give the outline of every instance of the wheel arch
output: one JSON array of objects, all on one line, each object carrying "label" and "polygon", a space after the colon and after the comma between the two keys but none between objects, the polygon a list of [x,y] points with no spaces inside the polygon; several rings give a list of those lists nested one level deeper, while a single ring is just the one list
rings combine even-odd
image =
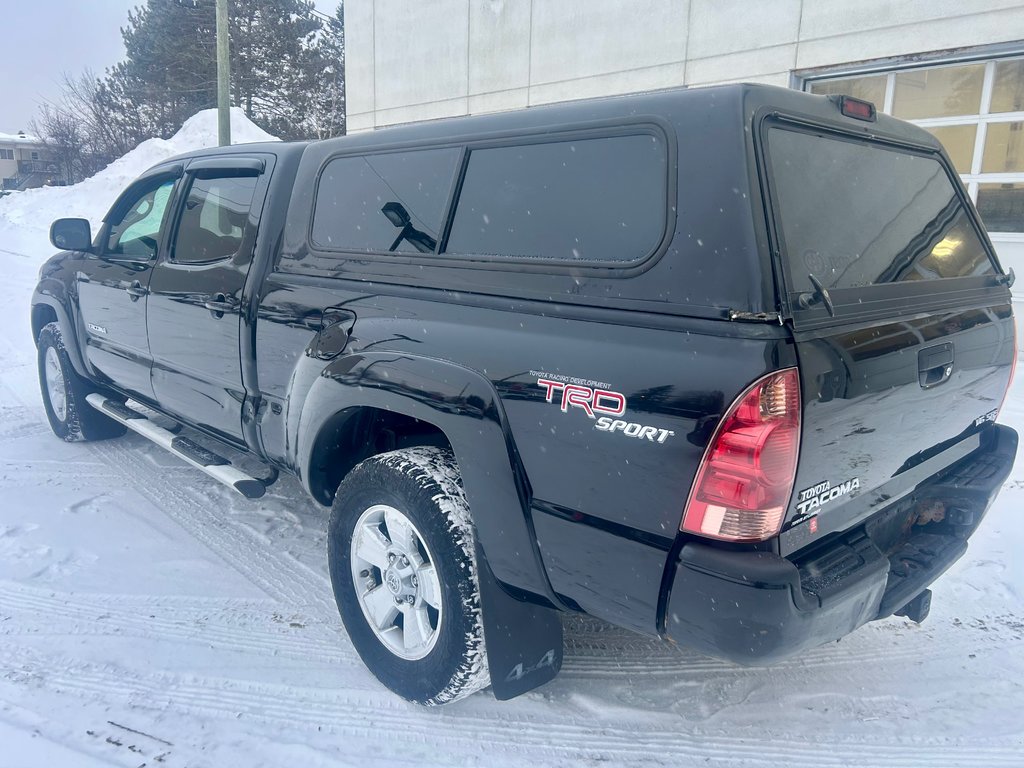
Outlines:
[{"label": "wheel arch", "polygon": [[311,446],[309,459],[303,475],[307,488],[316,501],[326,506],[331,504],[337,488],[349,471],[362,461],[375,455],[403,448],[424,445],[452,448],[443,431],[436,426],[399,412],[366,405],[346,407],[329,416],[320,426]]},{"label": "wheel arch", "polygon": [[[307,490],[323,504],[337,471],[324,466],[333,456],[344,469],[388,448],[371,444],[376,433],[365,428],[368,423],[409,428],[406,445],[433,444],[450,446],[458,462],[479,542],[491,570],[502,585],[523,596],[537,598],[554,607],[564,608],[552,589],[543,564],[531,518],[529,487],[498,395],[490,381],[478,372],[447,361],[402,354],[370,353],[343,356],[331,362],[316,379],[303,400],[300,412],[288,428],[296,447],[295,465]],[[361,458],[342,457],[346,446]],[[360,441],[369,438],[369,450],[359,451]]]},{"label": "wheel arch", "polygon": [[79,375],[88,378],[88,373],[79,343],[79,328],[72,320],[73,316],[66,304],[63,284],[50,280],[45,280],[36,290],[33,296],[31,310],[31,326],[34,344],[38,341],[39,332],[47,323],[57,321],[60,326],[66,352],[73,367]]}]

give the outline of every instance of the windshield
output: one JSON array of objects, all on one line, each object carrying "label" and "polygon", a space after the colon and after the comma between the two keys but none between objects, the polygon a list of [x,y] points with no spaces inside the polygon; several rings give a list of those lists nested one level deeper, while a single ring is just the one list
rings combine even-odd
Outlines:
[{"label": "windshield", "polygon": [[995,274],[995,268],[948,174],[937,158],[908,153],[876,143],[828,137],[790,129],[773,128],[768,131],[768,146],[776,203],[791,291],[814,291],[812,276],[828,289],[842,289],[878,284]]}]

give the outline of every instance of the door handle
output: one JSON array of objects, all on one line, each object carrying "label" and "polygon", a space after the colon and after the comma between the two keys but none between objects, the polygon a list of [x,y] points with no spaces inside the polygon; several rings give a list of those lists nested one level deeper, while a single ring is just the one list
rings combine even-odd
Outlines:
[{"label": "door handle", "polygon": [[129,296],[131,301],[134,302],[148,294],[148,289],[141,285],[140,281],[135,280],[125,289]]},{"label": "door handle", "polygon": [[954,348],[952,343],[948,342],[920,350],[918,355],[919,369],[919,383],[922,388],[931,388],[947,381],[953,372],[954,364]]},{"label": "door handle", "polygon": [[235,308],[236,304],[222,293],[216,293],[204,302],[205,308],[209,310],[214,317],[219,319],[227,312],[233,312]]}]

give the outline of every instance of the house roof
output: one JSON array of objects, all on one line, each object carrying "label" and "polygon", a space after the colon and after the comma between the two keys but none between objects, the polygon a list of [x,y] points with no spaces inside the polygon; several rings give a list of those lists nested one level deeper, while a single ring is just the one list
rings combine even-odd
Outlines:
[{"label": "house roof", "polygon": [[41,145],[43,142],[38,138],[34,136],[25,134],[20,132],[16,134],[9,134],[0,132],[0,143],[17,143],[33,145]]}]

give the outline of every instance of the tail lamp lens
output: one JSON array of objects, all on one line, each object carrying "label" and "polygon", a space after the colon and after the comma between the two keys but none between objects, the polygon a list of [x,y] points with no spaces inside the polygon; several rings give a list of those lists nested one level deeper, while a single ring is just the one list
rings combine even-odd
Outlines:
[{"label": "tail lamp lens", "polygon": [[875,121],[877,117],[876,109],[873,103],[847,96],[839,96],[839,105],[841,113],[845,116],[864,121]]},{"label": "tail lamp lens", "polygon": [[722,419],[706,450],[684,513],[681,529],[692,534],[730,541],[761,541],[774,535],[779,531],[795,481],[800,435],[800,397],[798,371],[794,368],[772,373],[758,380],[739,397]]}]

